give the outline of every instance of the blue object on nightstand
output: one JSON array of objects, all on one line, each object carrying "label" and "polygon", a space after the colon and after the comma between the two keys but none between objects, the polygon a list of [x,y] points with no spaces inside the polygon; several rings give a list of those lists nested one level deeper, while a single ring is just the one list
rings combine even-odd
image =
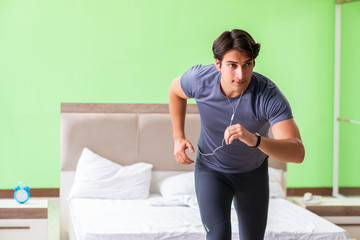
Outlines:
[{"label": "blue object on nightstand", "polygon": [[14,195],[14,199],[21,204],[27,202],[30,197],[30,189],[27,185],[25,186],[20,187],[18,184],[14,189],[15,190]]}]

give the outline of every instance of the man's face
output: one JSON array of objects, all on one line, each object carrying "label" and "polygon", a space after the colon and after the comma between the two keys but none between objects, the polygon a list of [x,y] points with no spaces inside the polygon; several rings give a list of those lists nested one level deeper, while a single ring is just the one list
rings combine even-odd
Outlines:
[{"label": "man's face", "polygon": [[226,96],[231,97],[235,97],[239,96],[242,92],[246,90],[250,83],[253,70],[254,66],[254,62],[252,58],[250,58],[247,52],[240,52],[234,49],[227,52],[224,56],[220,66],[220,62],[217,58],[215,61],[217,69],[221,72],[221,89]]}]

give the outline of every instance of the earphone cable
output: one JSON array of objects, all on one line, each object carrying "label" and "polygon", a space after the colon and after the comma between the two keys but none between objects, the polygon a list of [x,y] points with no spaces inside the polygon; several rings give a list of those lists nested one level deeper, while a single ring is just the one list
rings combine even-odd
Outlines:
[{"label": "earphone cable", "polygon": [[[234,118],[235,113],[240,102],[243,94],[243,92],[241,92],[241,94],[237,103],[235,107],[234,109],[234,107],[231,103],[231,102],[225,90],[224,88],[224,91],[227,99],[233,110],[233,114],[232,114],[229,126],[231,126]],[[213,152],[209,153],[202,153],[199,148],[198,146],[198,151],[201,155],[205,156],[209,156],[214,155],[217,150],[223,147],[224,147],[224,143],[225,139],[223,138],[221,145],[214,149]]]}]

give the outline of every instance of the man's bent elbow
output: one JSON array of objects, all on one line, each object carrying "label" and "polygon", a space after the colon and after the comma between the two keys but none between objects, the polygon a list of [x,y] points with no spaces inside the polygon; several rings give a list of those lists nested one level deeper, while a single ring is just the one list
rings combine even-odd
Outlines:
[{"label": "man's bent elbow", "polygon": [[299,141],[298,152],[296,158],[297,159],[294,159],[296,163],[300,163],[299,164],[303,162],[305,157],[305,149],[301,141]]}]

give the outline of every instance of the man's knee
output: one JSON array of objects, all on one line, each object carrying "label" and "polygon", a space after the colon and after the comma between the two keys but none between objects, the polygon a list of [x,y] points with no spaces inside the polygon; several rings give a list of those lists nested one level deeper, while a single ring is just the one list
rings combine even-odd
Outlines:
[{"label": "man's knee", "polygon": [[209,240],[231,240],[231,222],[227,221],[217,225],[209,227],[204,224],[204,226],[206,233],[206,239]]}]

